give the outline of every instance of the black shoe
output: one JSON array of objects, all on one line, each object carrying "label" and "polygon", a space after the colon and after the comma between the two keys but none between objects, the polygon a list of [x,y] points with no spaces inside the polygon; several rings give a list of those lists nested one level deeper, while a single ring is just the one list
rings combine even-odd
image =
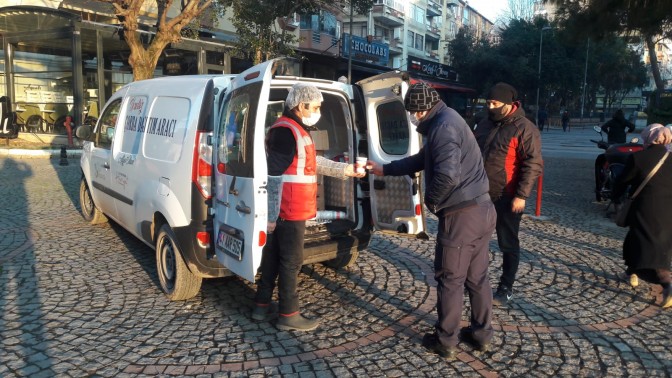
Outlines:
[{"label": "black shoe", "polygon": [[497,289],[493,296],[493,306],[500,306],[508,303],[512,299],[513,295],[512,289],[507,287],[504,285],[500,284]]},{"label": "black shoe", "polygon": [[460,340],[471,345],[475,349],[481,352],[488,352],[492,350],[492,346],[490,341],[482,343],[476,341],[473,337],[473,330],[470,326],[461,328],[459,336]]},{"label": "black shoe", "polygon": [[428,333],[423,336],[422,345],[424,347],[428,350],[450,361],[456,360],[459,350],[457,347],[453,347],[445,346],[440,343],[437,335],[433,333]]}]

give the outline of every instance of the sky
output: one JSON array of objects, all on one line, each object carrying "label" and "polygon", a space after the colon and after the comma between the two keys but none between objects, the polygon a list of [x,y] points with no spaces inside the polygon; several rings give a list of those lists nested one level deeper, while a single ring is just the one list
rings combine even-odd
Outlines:
[{"label": "sky", "polygon": [[508,1],[504,0],[468,0],[469,7],[470,6],[484,16],[489,20],[494,23],[499,15],[504,9],[508,8]]}]

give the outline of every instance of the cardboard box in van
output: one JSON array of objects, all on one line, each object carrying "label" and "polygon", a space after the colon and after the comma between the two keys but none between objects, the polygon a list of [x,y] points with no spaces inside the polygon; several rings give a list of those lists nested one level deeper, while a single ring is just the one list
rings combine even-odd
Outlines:
[{"label": "cardboard box in van", "polygon": [[[382,164],[417,153],[422,143],[403,106],[403,94],[408,85],[407,76],[399,72],[390,72],[350,85],[333,81],[305,78],[280,69],[295,66],[290,60],[276,59],[253,67],[236,76],[197,75],[152,79],[128,84],[112,96],[105,106],[94,129],[81,126],[76,134],[85,140],[81,162],[80,202],[84,218],[96,224],[109,217],[155,250],[158,275],[162,289],[171,300],[187,299],[198,293],[203,278],[220,277],[234,273],[254,283],[267,237],[267,176],[265,142],[266,131],[282,112],[288,89],[298,81],[313,83],[321,90],[324,100],[314,139],[322,156],[341,161],[346,157],[364,156]],[[307,222],[304,263],[323,263],[335,269],[355,264],[359,253],[367,248],[374,230],[415,237],[426,237],[419,177],[378,177],[370,175],[363,179],[340,180],[329,177],[319,177],[318,217]]]}]

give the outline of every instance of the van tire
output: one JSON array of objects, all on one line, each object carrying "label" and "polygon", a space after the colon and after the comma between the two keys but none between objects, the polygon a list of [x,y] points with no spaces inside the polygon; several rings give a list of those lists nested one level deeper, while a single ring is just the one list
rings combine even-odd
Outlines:
[{"label": "van tire", "polygon": [[87,221],[94,225],[104,223],[108,220],[106,216],[97,207],[94,202],[92,198],[91,193],[84,177],[81,178],[80,185],[79,197],[80,203],[80,207],[83,218]]},{"label": "van tire", "polygon": [[176,301],[189,299],[195,296],[200,290],[202,282],[202,278],[193,274],[188,268],[184,261],[175,241],[175,235],[169,225],[163,224],[160,229],[156,242],[156,257],[157,271],[162,290],[171,301]]},{"label": "van tire", "polygon": [[322,262],[322,264],[328,267],[336,270],[345,268],[354,265],[359,255],[359,251],[355,250],[355,251],[337,256],[336,258]]}]

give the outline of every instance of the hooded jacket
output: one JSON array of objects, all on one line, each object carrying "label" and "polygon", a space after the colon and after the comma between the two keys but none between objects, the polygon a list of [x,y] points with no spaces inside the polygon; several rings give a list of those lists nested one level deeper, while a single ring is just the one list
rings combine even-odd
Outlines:
[{"label": "hooded jacket", "polygon": [[538,128],[526,118],[520,102],[514,102],[514,110],[501,121],[495,122],[488,118],[483,119],[477,126],[474,132],[483,155],[485,168],[490,184],[489,192],[493,201],[503,197],[515,197],[524,199],[528,198],[537,179],[543,170],[543,163],[541,153],[541,138]]},{"label": "hooded jacket", "polygon": [[425,188],[424,202],[426,206],[432,213],[440,215],[468,207],[484,200],[488,200],[488,182],[479,148],[471,131],[464,119],[454,110],[450,108],[440,101],[430,111],[417,127],[417,131],[423,135],[425,143],[422,149],[416,154],[390,163],[383,166],[384,175],[400,176],[417,172],[424,170]]}]

